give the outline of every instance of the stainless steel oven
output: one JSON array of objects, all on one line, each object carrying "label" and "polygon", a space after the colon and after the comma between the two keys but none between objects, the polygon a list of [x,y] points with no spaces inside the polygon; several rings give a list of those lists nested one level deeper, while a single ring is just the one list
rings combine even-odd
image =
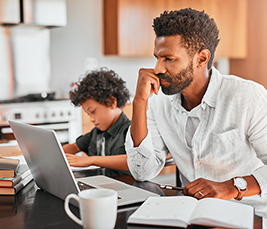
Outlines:
[{"label": "stainless steel oven", "polygon": [[11,129],[8,123],[8,120],[15,120],[34,125],[55,130],[59,139],[62,144],[74,142],[77,137],[82,133],[81,108],[76,108],[71,105],[69,100],[55,100],[53,101],[42,101],[28,102],[10,103],[6,103],[0,104],[0,147],[3,143],[6,145],[10,144],[13,145],[15,140]]}]

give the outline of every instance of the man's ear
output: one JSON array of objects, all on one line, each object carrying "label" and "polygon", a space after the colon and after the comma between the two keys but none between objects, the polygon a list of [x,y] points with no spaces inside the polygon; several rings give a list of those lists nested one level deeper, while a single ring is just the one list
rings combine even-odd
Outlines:
[{"label": "man's ear", "polygon": [[208,64],[210,57],[210,51],[208,49],[205,49],[201,50],[198,54],[198,63],[197,67],[202,67],[206,65],[208,65]]},{"label": "man's ear", "polygon": [[110,100],[111,108],[113,109],[117,108],[117,99],[113,96],[111,96],[109,100]]}]

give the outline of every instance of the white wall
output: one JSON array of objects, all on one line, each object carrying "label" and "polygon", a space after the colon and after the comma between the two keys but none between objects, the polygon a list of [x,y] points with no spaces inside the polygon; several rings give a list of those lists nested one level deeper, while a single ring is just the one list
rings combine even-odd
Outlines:
[{"label": "white wall", "polygon": [[104,66],[114,70],[116,72],[126,81],[126,84],[132,96],[134,96],[136,83],[138,75],[139,68],[144,67],[153,68],[155,63],[155,58],[151,56],[151,58],[127,58],[104,56],[103,53],[103,25],[102,21],[103,17],[102,12],[102,0],[67,0],[67,14],[68,26],[61,28],[55,28],[51,30],[51,68],[52,66],[51,88],[66,96],[70,88],[71,82],[77,81],[79,77],[85,72],[85,59],[91,57],[96,58],[98,63],[98,68]]}]

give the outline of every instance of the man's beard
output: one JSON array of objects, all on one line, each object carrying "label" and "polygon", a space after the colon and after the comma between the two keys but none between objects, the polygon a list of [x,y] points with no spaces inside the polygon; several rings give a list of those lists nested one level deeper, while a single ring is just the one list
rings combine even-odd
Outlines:
[{"label": "man's beard", "polygon": [[180,92],[187,87],[188,87],[193,80],[193,62],[191,61],[186,68],[182,70],[178,73],[174,75],[170,75],[164,74],[161,73],[157,75],[160,78],[168,80],[170,83],[171,84],[167,87],[164,87],[161,83],[161,88],[163,93],[167,95],[171,95],[176,94]]}]

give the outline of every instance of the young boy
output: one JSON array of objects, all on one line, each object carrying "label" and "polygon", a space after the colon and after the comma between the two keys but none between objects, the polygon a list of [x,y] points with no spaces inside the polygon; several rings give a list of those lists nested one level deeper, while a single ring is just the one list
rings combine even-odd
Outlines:
[{"label": "young boy", "polygon": [[[125,138],[128,128],[131,122],[123,112],[122,109],[127,101],[129,100],[129,90],[125,87],[125,83],[114,71],[102,68],[98,71],[93,71],[87,74],[81,81],[77,83],[77,88],[69,93],[71,102],[76,106],[81,106],[85,113],[89,115],[91,121],[95,126],[92,131],[77,138],[75,143],[67,144],[63,146],[68,161],[71,166],[85,167],[92,165],[113,169],[128,170],[127,162],[127,158],[124,146]],[[83,156],[77,156],[76,153],[82,151],[84,152]]]}]

